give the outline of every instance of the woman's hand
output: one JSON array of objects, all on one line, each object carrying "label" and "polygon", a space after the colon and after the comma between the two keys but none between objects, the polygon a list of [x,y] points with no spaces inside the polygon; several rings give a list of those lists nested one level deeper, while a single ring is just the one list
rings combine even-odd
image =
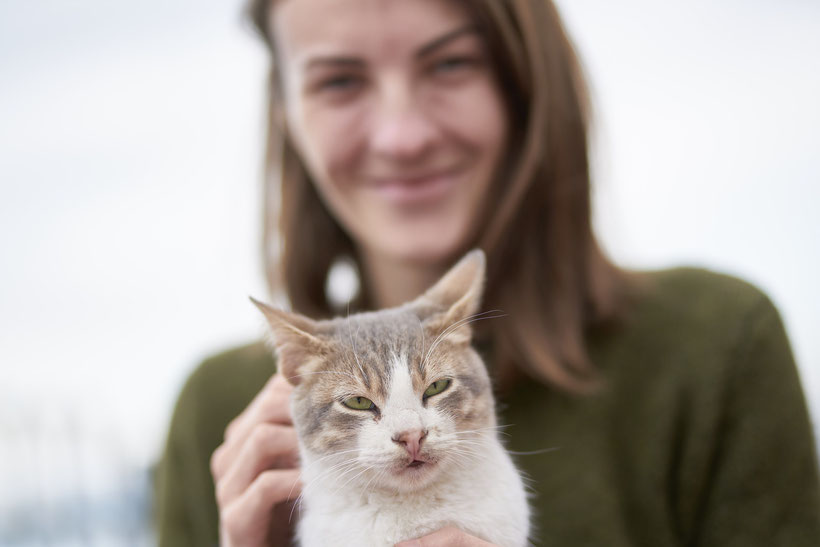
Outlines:
[{"label": "woman's hand", "polygon": [[447,527],[420,538],[401,542],[394,547],[492,547],[493,544],[469,535],[455,527]]},{"label": "woman's hand", "polygon": [[220,544],[224,547],[236,547],[289,544],[292,504],[286,502],[297,497],[302,489],[299,480],[297,440],[290,413],[289,398],[292,388],[282,376],[277,372],[242,413],[230,423],[226,429],[223,443],[216,449],[211,458],[211,470],[216,487],[216,495],[220,519]]}]

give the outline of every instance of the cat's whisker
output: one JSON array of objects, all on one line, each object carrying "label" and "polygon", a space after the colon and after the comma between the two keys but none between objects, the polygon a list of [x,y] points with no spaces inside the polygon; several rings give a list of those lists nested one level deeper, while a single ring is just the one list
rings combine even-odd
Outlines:
[{"label": "cat's whisker", "polygon": [[334,495],[343,490],[349,484],[354,481],[364,473],[368,470],[366,469],[362,469],[358,466],[352,466],[346,470],[337,477],[333,478],[339,480],[334,480],[335,483],[344,478],[354,470],[358,471],[358,473],[355,473],[346,480],[343,484],[336,487],[333,491]]},{"label": "cat's whisker", "polygon": [[[336,487],[335,493],[342,491],[346,486],[357,479],[362,475],[370,470],[374,469],[374,466],[364,466],[358,473],[351,477],[343,484],[337,488]],[[363,491],[367,491],[364,488]]]},{"label": "cat's whisker", "polygon": [[463,471],[471,472],[474,467],[475,463],[481,461],[483,455],[472,452],[464,452],[460,451],[455,453],[456,457],[454,458],[450,458],[446,465],[451,465]]},{"label": "cat's whisker", "polygon": [[449,452],[459,455],[463,458],[467,458],[475,460],[479,460],[483,459],[487,457],[486,451],[482,450],[475,449],[471,447],[452,447]]},{"label": "cat's whisker", "polygon": [[311,484],[316,483],[328,476],[351,467],[352,465],[349,461],[345,461],[331,466],[324,470],[316,476],[311,478],[309,482]]},{"label": "cat's whisker", "polygon": [[512,455],[520,456],[539,455],[554,452],[560,450],[560,447],[553,447],[547,448],[534,450],[530,451],[514,451],[508,450],[507,452]]},{"label": "cat's whisker", "polygon": [[375,481],[381,481],[384,475],[384,471],[382,470],[373,474],[373,475],[364,486],[362,489],[362,492],[367,492],[371,484]]},{"label": "cat's whisker", "polygon": [[[357,353],[352,333],[351,323],[350,320],[346,321],[348,329],[348,333],[354,358],[363,377],[368,384],[369,380],[362,366]],[[350,310],[349,308],[350,304],[348,301],[348,317],[349,319]],[[359,331],[357,329],[357,337]]]},{"label": "cat's whisker", "polygon": [[441,443],[441,445],[449,451],[459,447],[482,449],[487,443],[473,443],[469,441],[454,440],[447,443]]},{"label": "cat's whisker", "polygon": [[[331,466],[309,481],[305,481],[303,488],[303,490],[297,498],[291,510],[289,517],[289,522],[291,522],[294,510],[296,506],[301,504],[307,489],[312,488],[314,484],[318,482],[325,477],[331,475],[336,472],[343,469],[342,474],[348,473],[350,469],[355,468],[355,460],[347,460]],[[297,480],[292,487],[290,492],[291,494],[297,481],[304,478],[304,469]],[[335,453],[319,459],[322,460],[331,456],[335,456],[341,453]],[[343,451],[346,452],[353,452],[357,450]],[[316,462],[312,462],[313,464],[318,463],[318,459]]]},{"label": "cat's whisker", "polygon": [[358,448],[354,448],[340,451],[335,451],[319,458],[315,459],[311,464],[311,465],[327,459],[350,453],[358,452],[361,450],[357,447]]},{"label": "cat's whisker", "polygon": [[483,448],[485,445],[485,443],[481,443],[468,441],[457,441],[448,446],[448,450],[453,450],[460,447],[472,448],[474,447],[479,448]]},{"label": "cat's whisker", "polygon": [[[433,350],[438,344],[441,339],[451,332],[455,328],[457,328],[461,325],[475,317],[488,313],[493,313],[491,312],[483,312],[480,314],[476,314],[463,319],[459,321],[447,328],[441,333],[437,337],[434,341],[422,362],[423,366],[425,364]],[[498,310],[492,310],[495,311],[500,311]]]},{"label": "cat's whisker", "polygon": [[324,478],[340,471],[343,473],[347,472],[350,468],[355,467],[354,463],[348,460],[331,466],[315,476],[308,479],[304,471],[300,474],[300,478],[304,480],[304,487],[303,491],[307,489],[312,488],[314,484],[318,483],[324,479]]},{"label": "cat's whisker", "polygon": [[345,450],[332,453],[321,457],[316,459],[305,466],[303,466],[302,471],[303,473],[309,470],[316,465],[322,463],[331,458],[338,457],[345,454],[354,453],[359,451],[359,448],[355,448],[353,449]]},{"label": "cat's whisker", "polygon": [[350,478],[343,484],[337,490],[342,490],[352,482],[356,480],[360,477],[365,473],[366,473],[372,469],[372,467],[359,467],[359,472]]},{"label": "cat's whisker", "polygon": [[451,463],[462,469],[471,469],[471,462],[480,461],[482,458],[480,454],[473,452],[457,452],[458,459],[454,459]]},{"label": "cat's whisker", "polygon": [[488,431],[493,430],[500,432],[511,427],[513,424],[501,424],[495,425],[487,426],[470,430],[462,430],[454,432],[454,434],[468,433]]},{"label": "cat's whisker", "polygon": [[332,465],[311,479],[310,483],[314,483],[322,479],[326,476],[334,473],[338,471],[346,468],[355,467],[356,463],[356,459],[352,460],[346,460]]},{"label": "cat's whisker", "polygon": [[[422,349],[419,355],[425,355],[425,334],[423,325],[421,319],[416,315],[416,319],[419,325],[421,335],[422,343]],[[422,360],[419,365],[419,373],[424,376],[424,370],[425,362],[426,361]]]},{"label": "cat's whisker", "polygon": [[484,432],[493,430],[497,432],[503,433],[503,429],[509,428],[512,425],[495,425],[469,430],[465,430],[457,431],[450,433],[442,434],[441,437],[444,438],[454,437],[460,435],[471,433]]},{"label": "cat's whisker", "polygon": [[479,459],[482,457],[486,456],[486,443],[461,440],[457,440],[445,445],[448,454],[467,454],[475,456]]},{"label": "cat's whisker", "polygon": [[366,485],[364,491],[367,491],[370,486],[373,482],[381,482],[384,477],[388,474],[388,471],[383,467],[377,470],[377,471],[371,479]]},{"label": "cat's whisker", "polygon": [[[479,313],[467,317],[458,321],[446,329],[437,337],[425,356],[422,362],[422,369],[423,369],[430,356],[442,340],[448,335],[463,325],[482,320],[504,317],[507,315],[501,310],[491,310]],[[494,313],[498,315],[490,315]]]},{"label": "cat's whisker", "polygon": [[[305,490],[309,487],[307,483],[303,482],[303,488],[299,495],[294,501],[290,511],[288,519],[288,523],[292,523],[293,512],[297,506],[301,506]],[[294,489],[300,480],[304,478],[304,474],[300,471],[299,475],[293,482],[289,491],[288,495],[288,499],[290,499]]]}]

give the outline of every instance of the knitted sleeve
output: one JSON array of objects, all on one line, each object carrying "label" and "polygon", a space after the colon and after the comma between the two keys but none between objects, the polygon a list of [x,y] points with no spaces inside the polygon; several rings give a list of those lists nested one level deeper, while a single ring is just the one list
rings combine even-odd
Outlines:
[{"label": "knitted sleeve", "polygon": [[733,356],[720,421],[720,438],[713,454],[709,484],[700,511],[701,515],[692,544],[702,547],[762,546],[805,547],[820,545],[820,489],[816,454],[810,422],[797,371],[787,337],[777,310],[764,295],[747,317]]},{"label": "knitted sleeve", "polygon": [[214,482],[210,470],[210,456],[221,443],[227,424],[244,409],[275,371],[275,365],[270,352],[260,342],[227,351],[206,360],[196,368],[186,382],[177,401],[169,429],[164,456],[158,466],[155,487],[155,519],[160,546],[187,546],[208,547],[218,545],[218,511],[216,503]]},{"label": "knitted sleeve", "polygon": [[216,507],[213,482],[209,467],[209,459],[214,447],[210,446],[213,442],[207,442],[208,432],[203,432],[202,412],[203,392],[195,374],[189,380],[177,401],[167,439],[165,452],[157,470],[156,483],[156,524],[160,547],[210,546],[218,544],[218,513]]}]

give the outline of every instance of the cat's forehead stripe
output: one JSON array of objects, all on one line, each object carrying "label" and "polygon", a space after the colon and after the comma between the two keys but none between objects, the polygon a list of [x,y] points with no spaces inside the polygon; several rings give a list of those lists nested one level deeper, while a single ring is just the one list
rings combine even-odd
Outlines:
[{"label": "cat's forehead stripe", "polygon": [[[396,356],[404,356],[402,362],[406,370],[410,367],[418,369],[420,359],[411,359],[406,356],[419,354],[424,345],[424,334],[423,327],[417,315],[409,310],[396,309],[372,313],[366,313],[344,319],[340,318],[329,321],[326,326],[333,336],[351,374],[360,379],[365,388],[370,392],[379,395],[385,395],[394,372],[393,361]],[[421,370],[412,370],[410,376],[417,377]]]},{"label": "cat's forehead stripe", "polygon": [[391,391],[392,392],[397,382],[406,383],[409,379],[412,372],[406,353],[396,353],[394,352],[391,357],[389,366],[391,383],[390,381]]},{"label": "cat's forehead stripe", "polygon": [[394,353],[390,360],[391,378],[389,392],[389,396],[388,409],[392,411],[403,408],[411,408],[415,407],[418,401],[418,395],[412,377],[412,370],[407,355],[402,353]]}]

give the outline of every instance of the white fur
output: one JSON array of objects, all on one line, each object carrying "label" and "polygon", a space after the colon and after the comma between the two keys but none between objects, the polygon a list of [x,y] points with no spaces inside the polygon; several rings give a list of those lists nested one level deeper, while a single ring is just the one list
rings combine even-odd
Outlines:
[{"label": "white fur", "polygon": [[[500,546],[517,547],[526,545],[529,528],[529,512],[523,483],[509,456],[499,442],[495,428],[471,433],[467,447],[473,455],[469,457],[454,456],[443,461],[431,482],[420,487],[403,487],[364,467],[336,467],[350,455],[342,455],[321,458],[301,446],[304,488],[301,520],[298,527],[298,537],[302,547],[320,547],[345,544],[379,547],[422,536],[444,527],[452,525],[468,533]],[[405,360],[401,355],[393,359],[389,402],[383,410],[384,418],[361,432],[357,449],[370,465],[386,464],[397,459],[404,450],[389,439],[393,432],[422,427],[430,430],[429,443],[435,443],[438,430],[447,428],[447,417],[424,407],[413,389]]]}]

